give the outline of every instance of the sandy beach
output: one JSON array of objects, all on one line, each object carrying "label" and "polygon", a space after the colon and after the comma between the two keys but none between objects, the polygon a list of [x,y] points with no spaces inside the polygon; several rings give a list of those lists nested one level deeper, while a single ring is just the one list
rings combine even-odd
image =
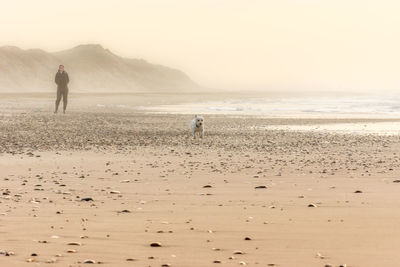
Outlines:
[{"label": "sandy beach", "polygon": [[261,266],[354,267],[399,266],[400,224],[399,135],[347,134],[312,131],[299,132],[264,128],[271,125],[327,124],[357,122],[399,122],[395,119],[349,119],[265,118],[253,116],[230,116],[209,114],[205,116],[206,130],[204,140],[193,140],[189,132],[190,114],[159,114],[140,111],[134,107],[172,104],[210,99],[223,100],[223,94],[170,96],[162,95],[72,95],[67,115],[53,114],[54,95],[26,95],[4,95],[0,101],[0,168],[1,172],[0,223],[0,266],[82,266],[93,263],[103,266]]}]

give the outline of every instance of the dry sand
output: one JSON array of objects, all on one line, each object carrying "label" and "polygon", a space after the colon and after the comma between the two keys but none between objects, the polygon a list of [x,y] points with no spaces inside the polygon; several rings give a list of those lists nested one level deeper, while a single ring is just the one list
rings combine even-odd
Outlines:
[{"label": "dry sand", "polygon": [[[142,114],[130,108],[104,107],[112,97],[73,96],[69,114],[52,115],[53,100],[51,96],[27,97],[8,95],[0,100],[0,180],[0,266],[86,266],[88,259],[102,266],[308,266],[342,266],[353,267],[400,266],[400,196],[399,158],[400,140],[398,136],[382,136],[342,135],[309,132],[301,133],[283,131],[261,130],[257,127],[274,124],[343,122],[347,120],[266,119],[251,117],[236,118],[210,115],[206,117],[206,136],[204,140],[194,142],[187,131],[191,116]],[[157,95],[138,95],[119,99],[131,105],[156,104],[165,102],[166,96]],[[171,98],[171,102],[183,100],[185,96]],[[151,247],[152,243],[160,243],[161,247]],[[197,97],[187,96],[191,100]]]}]

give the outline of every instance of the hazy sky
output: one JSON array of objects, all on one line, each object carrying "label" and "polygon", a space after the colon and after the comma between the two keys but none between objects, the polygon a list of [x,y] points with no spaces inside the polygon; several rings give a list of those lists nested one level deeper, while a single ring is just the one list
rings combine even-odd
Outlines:
[{"label": "hazy sky", "polygon": [[0,45],[14,45],[24,48],[40,48],[50,51],[66,49],[84,43],[98,43],[122,56],[144,59],[184,70],[198,83],[211,87],[243,89],[350,90],[400,90],[400,1],[396,0],[190,0],[46,0],[0,0]]}]

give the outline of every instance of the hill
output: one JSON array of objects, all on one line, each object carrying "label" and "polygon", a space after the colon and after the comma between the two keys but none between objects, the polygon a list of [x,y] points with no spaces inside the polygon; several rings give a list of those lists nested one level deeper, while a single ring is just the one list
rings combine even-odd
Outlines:
[{"label": "hill", "polygon": [[49,92],[55,89],[54,77],[59,64],[63,64],[70,77],[70,89],[77,92],[162,92],[166,91],[175,92],[181,92],[190,91],[199,87],[182,71],[159,65],[153,64],[141,59],[134,59],[124,58],[117,55],[99,45],[88,44],[90,45],[81,45],[71,49],[54,53],[49,53],[39,49],[23,50],[17,47],[10,46],[0,47],[0,92],[22,92],[26,91],[33,92]]}]

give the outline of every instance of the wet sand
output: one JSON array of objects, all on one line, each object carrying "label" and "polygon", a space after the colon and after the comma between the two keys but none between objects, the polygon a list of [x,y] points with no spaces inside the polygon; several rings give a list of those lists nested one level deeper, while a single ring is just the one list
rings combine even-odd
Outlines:
[{"label": "wet sand", "polygon": [[[398,266],[400,238],[399,160],[400,136],[352,135],[262,129],[266,125],[303,124],[367,121],[372,120],[318,119],[275,119],[206,115],[206,134],[203,140],[193,140],[187,130],[191,115],[146,114],[110,103],[110,98],[75,96],[68,114],[53,115],[51,98],[11,97],[0,100],[0,168],[1,172],[0,221],[0,266],[84,266],[93,262],[102,266],[280,266]],[[159,103],[166,100],[165,96],[123,97],[130,106]]]}]

